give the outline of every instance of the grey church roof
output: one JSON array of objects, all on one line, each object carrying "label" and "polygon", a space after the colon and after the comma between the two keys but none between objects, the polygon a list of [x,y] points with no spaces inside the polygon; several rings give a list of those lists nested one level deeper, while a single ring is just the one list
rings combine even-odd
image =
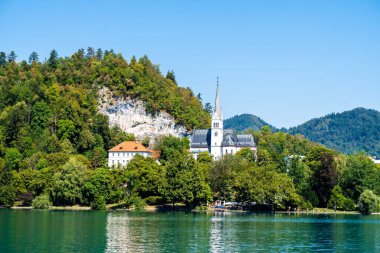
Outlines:
[{"label": "grey church roof", "polygon": [[[226,146],[230,147],[234,146],[239,147],[255,147],[255,143],[252,135],[246,135],[248,134],[241,135],[237,135],[233,129],[225,129],[227,130],[223,130],[223,137],[222,146]],[[209,148],[211,145],[211,129],[195,129],[191,137],[191,148]]]},{"label": "grey church roof", "polygon": [[207,148],[210,146],[211,140],[211,129],[197,129],[195,130],[194,130],[192,135],[191,138],[191,148]]}]

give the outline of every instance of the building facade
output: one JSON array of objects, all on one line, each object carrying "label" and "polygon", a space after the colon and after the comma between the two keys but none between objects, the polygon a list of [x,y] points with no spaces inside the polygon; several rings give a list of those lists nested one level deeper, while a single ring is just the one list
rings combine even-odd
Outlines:
[{"label": "building facade", "polygon": [[235,154],[240,150],[244,148],[248,148],[255,152],[256,152],[256,146],[252,135],[242,134],[236,134],[233,129],[224,129],[223,124],[223,117],[222,112],[220,107],[220,103],[219,84],[217,84],[215,103],[215,109],[212,116],[211,125],[211,129],[195,129],[191,135],[190,146],[190,151],[193,155],[196,158],[199,153],[204,152],[208,152],[212,155],[214,159],[218,159],[227,154]]},{"label": "building facade", "polygon": [[154,152],[148,149],[138,142],[136,141],[126,141],[119,144],[108,151],[108,166],[111,167],[116,167],[120,166],[122,167],[126,166],[129,162],[131,160],[138,154],[143,156],[146,157],[152,157],[154,156]]}]

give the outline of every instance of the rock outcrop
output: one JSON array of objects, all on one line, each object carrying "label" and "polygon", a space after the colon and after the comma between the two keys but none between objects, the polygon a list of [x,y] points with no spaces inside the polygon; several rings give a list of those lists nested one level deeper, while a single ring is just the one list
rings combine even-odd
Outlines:
[{"label": "rock outcrop", "polygon": [[104,88],[99,91],[99,112],[109,117],[109,122],[111,126],[117,125],[125,132],[134,134],[136,138],[141,139],[148,136],[152,142],[158,135],[172,135],[178,137],[182,137],[188,135],[185,127],[176,125],[173,117],[163,110],[153,117],[151,114],[146,113],[144,102],[140,100],[132,100],[128,98],[124,99],[125,98],[114,97],[109,89]]}]

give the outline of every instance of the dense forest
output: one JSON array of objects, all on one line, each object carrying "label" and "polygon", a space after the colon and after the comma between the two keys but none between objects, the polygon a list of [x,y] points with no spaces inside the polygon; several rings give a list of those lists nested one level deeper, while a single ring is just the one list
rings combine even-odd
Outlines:
[{"label": "dense forest", "polygon": [[253,129],[254,131],[258,131],[264,126],[269,126],[272,132],[274,132],[278,131],[275,127],[269,124],[260,118],[254,115],[250,114],[242,114],[240,115],[236,115],[232,117],[225,120],[224,121],[224,126],[227,130],[229,128],[236,130],[235,131],[241,132],[249,129]]},{"label": "dense forest", "polygon": [[163,136],[156,140],[154,149],[160,152],[159,163],[148,157],[137,156],[125,167],[111,169],[106,166],[107,149],[122,141],[131,140],[135,137],[121,131],[116,127],[110,129],[107,117],[97,113],[97,91],[104,86],[112,90],[115,96],[128,96],[141,99],[146,103],[147,111],[153,114],[162,109],[173,115],[176,121],[190,129],[208,127],[210,122],[209,105],[202,106],[199,95],[195,97],[191,89],[177,87],[173,71],[163,77],[156,66],[152,64],[146,56],[137,61],[134,57],[127,63],[120,54],[90,48],[86,51],[80,50],[70,57],[60,58],[54,49],[46,62],[39,62],[37,53],[30,54],[29,61],[16,62],[16,54],[12,52],[8,54],[0,53],[0,206],[7,207],[18,205],[47,208],[51,205],[60,206],[83,205],[90,206],[94,209],[104,209],[108,207],[134,207],[138,209],[147,204],[179,205],[189,208],[204,208],[209,203],[216,200],[240,202],[246,210],[287,210],[291,208],[309,209],[315,207],[328,207],[341,210],[359,210],[364,213],[378,211],[380,207],[380,169],[363,153],[347,156],[308,140],[302,136],[279,132],[274,133],[265,125],[260,131],[246,130],[254,136],[258,150],[256,154],[248,149],[242,149],[236,156],[227,155],[215,162],[208,153],[201,153],[196,160],[188,153],[189,143],[187,138],[180,139],[172,136]]},{"label": "dense forest", "polygon": [[360,108],[359,108],[341,113],[332,114],[319,118],[313,119],[294,128],[288,129],[289,133],[293,134],[298,133],[303,135],[309,139],[345,153],[350,154],[357,152],[365,151],[371,155],[380,157],[380,112],[375,110]]},{"label": "dense forest", "polygon": [[[341,113],[330,114],[326,116],[310,120],[296,127],[288,129],[280,129],[280,131],[286,132],[293,134],[301,134],[312,141],[320,143],[328,147],[347,154],[364,151],[370,155],[380,157],[380,112],[374,110],[361,108],[357,108],[352,110]],[[225,120],[225,127],[232,128],[238,131],[243,131],[247,129],[259,129],[264,125],[268,125],[274,132],[279,130],[253,115],[247,114],[242,114]]]}]

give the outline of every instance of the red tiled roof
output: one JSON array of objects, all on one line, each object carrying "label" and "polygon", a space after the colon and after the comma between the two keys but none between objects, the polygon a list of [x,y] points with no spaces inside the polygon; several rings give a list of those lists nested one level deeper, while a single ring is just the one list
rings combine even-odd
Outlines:
[{"label": "red tiled roof", "polygon": [[141,144],[136,141],[126,141],[121,143],[109,150],[111,152],[147,152],[152,153],[152,151],[148,149]]}]

